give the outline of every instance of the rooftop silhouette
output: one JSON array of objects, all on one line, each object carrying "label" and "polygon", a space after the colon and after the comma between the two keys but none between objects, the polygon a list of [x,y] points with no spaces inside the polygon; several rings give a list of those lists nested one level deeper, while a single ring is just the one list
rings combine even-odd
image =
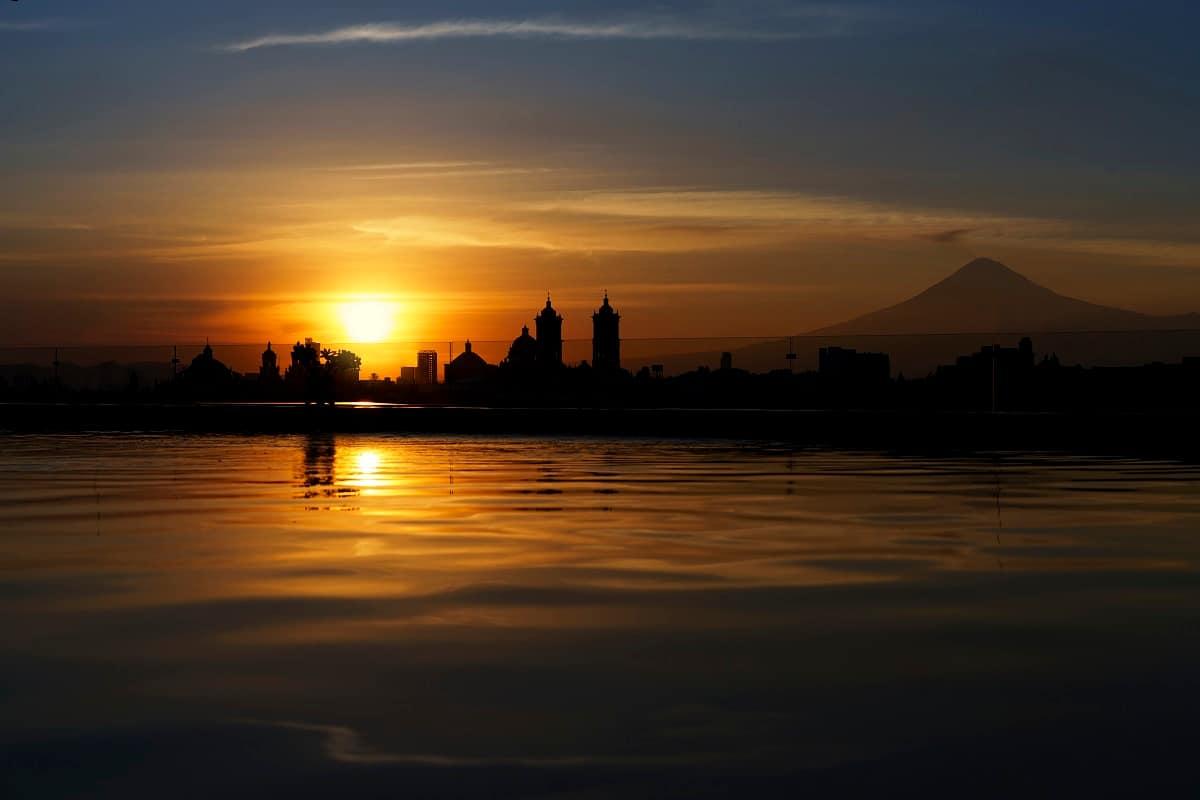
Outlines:
[{"label": "rooftop silhouette", "polygon": [[[442,380],[438,350],[425,348],[415,353],[416,366],[402,369],[400,376],[361,376],[362,359],[351,350],[326,348],[311,339],[295,342],[282,376],[275,347],[268,341],[255,371],[242,375],[231,369],[209,343],[180,372],[175,354],[151,372],[110,362],[100,389],[80,393],[65,379],[79,370],[58,356],[39,378],[36,369],[0,369],[0,399],[118,398],[129,401],[300,401],[319,404],[359,400],[440,405],[600,408],[768,408],[899,409],[1068,412],[1092,409],[1190,408],[1200,380],[1200,361],[1192,358],[1115,370],[1064,364],[1055,350],[1037,351],[1038,338],[958,333],[964,346],[921,371],[909,370],[875,340],[865,348],[845,339],[795,337],[733,351],[722,350],[679,370],[643,357],[633,369],[623,369],[620,315],[606,290],[591,316],[591,359],[564,360],[564,336],[568,323],[549,296],[534,316],[535,334],[526,323],[498,363],[490,363],[469,341],[455,357],[446,359]],[[1054,314],[1130,314],[1064,297],[1036,284],[997,261],[978,258],[907,302],[859,319],[858,326],[920,324],[965,314],[988,329],[1004,314],[1030,325],[1043,324]],[[755,358],[756,351],[768,353],[770,359]],[[1012,304],[1016,310],[995,309]]]}]

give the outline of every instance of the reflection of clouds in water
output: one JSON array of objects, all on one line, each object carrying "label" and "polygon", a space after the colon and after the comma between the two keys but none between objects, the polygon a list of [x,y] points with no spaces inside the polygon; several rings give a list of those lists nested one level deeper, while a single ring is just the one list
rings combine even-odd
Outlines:
[{"label": "reflection of clouds in water", "polygon": [[[665,796],[662,791],[620,792],[612,776],[675,773],[689,791],[702,771],[741,765],[745,775],[831,763],[862,764],[926,741],[933,775],[956,767],[972,781],[988,769],[948,757],[939,736],[965,741],[997,728],[1018,757],[1032,751],[1017,726],[1100,706],[1100,692],[1115,688],[1117,732],[1160,729],[1165,714],[1190,731],[1200,653],[1194,635],[1200,467],[1037,456],[976,459],[911,458],[688,442],[312,434],[264,439],[214,436],[163,440],[114,437],[13,439],[0,465],[0,561],[13,567],[0,580],[6,622],[0,685],[23,687],[0,704],[0,729],[37,731],[46,720],[68,731],[161,715],[178,724],[254,716],[213,736],[137,738],[113,768],[113,730],[76,747],[110,771],[168,770],[203,747],[215,780],[230,782],[222,758],[253,776],[281,776],[262,796],[345,796],[367,781],[384,797],[401,785],[414,796],[526,796],[579,786],[578,795]],[[996,473],[1003,483],[1004,540],[996,546]],[[101,544],[93,535],[97,508],[114,522]],[[1091,721],[1049,737],[1056,746],[1092,729]],[[1133,689],[1154,665],[1157,696]],[[455,493],[445,492],[451,454]],[[349,512],[306,515],[307,507]],[[1105,756],[1121,750],[1101,737]]]},{"label": "reflection of clouds in water", "polygon": [[333,761],[346,764],[367,765],[407,765],[441,767],[560,767],[583,766],[664,766],[703,763],[711,755],[699,753],[673,757],[630,757],[586,755],[540,758],[491,757],[471,757],[410,753],[392,753],[376,751],[364,745],[358,733],[349,727],[302,722],[245,719],[232,721],[237,724],[270,727],[307,732],[323,736],[324,753]]}]

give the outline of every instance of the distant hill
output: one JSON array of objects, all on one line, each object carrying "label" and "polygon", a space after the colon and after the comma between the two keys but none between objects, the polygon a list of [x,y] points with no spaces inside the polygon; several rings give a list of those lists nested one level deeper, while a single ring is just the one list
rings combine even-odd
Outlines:
[{"label": "distant hill", "polygon": [[812,335],[857,335],[986,332],[1038,332],[1175,329],[1200,327],[1200,315],[1156,316],[1091,303],[1059,294],[1032,281],[1001,263],[980,257],[968,263],[948,277],[912,298],[893,306],[838,324],[812,331]]},{"label": "distant hill", "polygon": [[[1032,281],[997,261],[981,258],[970,262],[948,277],[906,301],[844,322],[797,335],[792,342],[798,357],[794,364],[796,370],[815,369],[818,348],[832,345],[890,354],[893,374],[919,376],[988,344],[1015,345],[1021,335],[1031,335],[1038,355],[1056,353],[1066,364],[1107,365],[1138,365],[1152,361],[1178,361],[1182,356],[1200,354],[1200,315],[1156,316],[1095,304],[1059,294]],[[753,371],[787,368],[788,340],[749,345],[732,351],[735,366]],[[717,366],[719,351],[664,354],[652,360],[665,364],[669,373],[692,369],[698,365]]]},{"label": "distant hill", "polygon": [[[74,389],[110,391],[128,388],[132,383],[143,388],[168,381],[172,376],[171,364],[160,362],[141,362],[119,363],[115,361],[107,361],[96,365],[80,365],[68,362],[61,363],[58,372],[58,378],[62,385]],[[51,383],[55,375],[54,368],[45,364],[17,363],[13,364],[0,364],[0,382],[7,385],[17,387]]]}]

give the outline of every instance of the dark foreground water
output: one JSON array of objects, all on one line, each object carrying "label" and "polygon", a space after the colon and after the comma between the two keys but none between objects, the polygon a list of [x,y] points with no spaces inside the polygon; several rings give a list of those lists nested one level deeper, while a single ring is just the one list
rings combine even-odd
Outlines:
[{"label": "dark foreground water", "polygon": [[5,437],[0,444],[0,797],[708,796],[1196,794],[1200,780],[1194,761],[1200,707],[1200,469],[1175,463],[1081,459],[1013,453],[954,460],[683,442],[374,437],[166,437],[117,435]]}]

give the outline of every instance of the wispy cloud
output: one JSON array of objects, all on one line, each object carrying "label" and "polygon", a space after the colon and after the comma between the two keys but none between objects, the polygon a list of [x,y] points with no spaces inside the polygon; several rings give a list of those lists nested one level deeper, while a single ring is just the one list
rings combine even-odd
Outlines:
[{"label": "wispy cloud", "polygon": [[970,228],[955,228],[953,229],[939,231],[926,235],[924,238],[939,244],[958,244],[974,230]]},{"label": "wispy cloud", "polygon": [[746,25],[722,19],[666,15],[642,16],[605,20],[573,20],[551,17],[524,19],[452,19],[413,24],[386,22],[366,23],[307,33],[274,33],[223,45],[219,49],[230,52],[243,52],[266,47],[312,45],[337,45],[361,43],[403,43],[449,39],[489,38],[598,40],[681,40],[778,41],[835,36],[843,33],[866,13],[836,6],[814,5],[795,8],[785,17],[776,18],[773,24]]},{"label": "wispy cloud", "polygon": [[368,172],[393,171],[457,169],[488,166],[492,162],[482,161],[419,161],[415,162],[356,164],[327,167],[324,170],[336,172]]},{"label": "wispy cloud", "polygon": [[501,248],[561,252],[692,252],[738,249],[787,248],[805,241],[930,241],[948,245],[969,238],[974,242],[1051,250],[1125,254],[1148,260],[1182,262],[1200,252],[1194,242],[1099,239],[1089,226],[1058,219],[1010,216],[952,209],[895,206],[845,198],[776,191],[667,188],[646,190],[562,192],[547,200],[521,199],[490,204],[486,209],[446,207],[433,212],[364,220],[350,226],[366,243],[373,239],[389,245],[410,248]]},{"label": "wispy cloud", "polygon": [[473,178],[507,176],[523,176],[546,175],[556,171],[550,168],[493,167],[464,169],[419,171],[415,170],[399,171],[393,173],[379,172],[355,175],[355,179],[363,181],[404,180],[438,178],[442,179],[459,178]]},{"label": "wispy cloud", "polygon": [[478,177],[549,174],[556,170],[546,167],[532,167],[508,166],[486,161],[426,161],[383,163],[370,163],[325,167],[322,171],[345,174],[355,180],[364,181],[403,180],[438,178],[474,178]]}]

